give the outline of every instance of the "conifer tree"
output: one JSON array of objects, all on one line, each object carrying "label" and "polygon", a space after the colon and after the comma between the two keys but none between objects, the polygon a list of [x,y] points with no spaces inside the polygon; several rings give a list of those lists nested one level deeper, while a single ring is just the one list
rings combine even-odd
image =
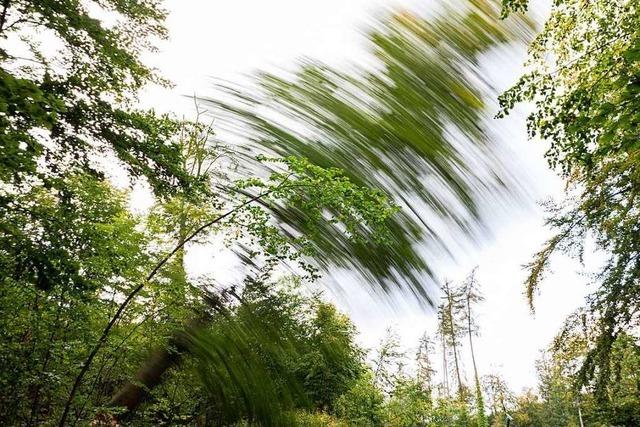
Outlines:
[{"label": "conifer tree", "polygon": [[488,426],[485,414],[484,401],[482,392],[482,388],[475,357],[475,353],[473,343],[473,336],[478,334],[478,328],[474,319],[473,306],[483,301],[483,297],[480,291],[478,283],[475,277],[476,269],[474,269],[464,282],[462,288],[464,292],[464,296],[466,309],[464,313],[467,323],[467,331],[470,351],[474,373],[475,391],[476,397],[477,423],[478,427],[484,427]]}]

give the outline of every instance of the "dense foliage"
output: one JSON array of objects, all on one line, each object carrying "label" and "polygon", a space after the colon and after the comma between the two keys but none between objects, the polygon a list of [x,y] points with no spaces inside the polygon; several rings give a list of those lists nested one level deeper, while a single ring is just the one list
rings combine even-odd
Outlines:
[{"label": "dense foliage", "polygon": [[[515,195],[515,185],[507,167],[496,154],[496,147],[483,126],[485,98],[491,92],[479,72],[479,57],[498,45],[518,40],[522,31],[530,29],[526,20],[500,21],[498,5],[487,1],[474,1],[459,10],[448,8],[432,22],[412,13],[398,13],[369,34],[376,65],[372,67],[354,66],[352,72],[344,72],[316,62],[303,63],[299,72],[289,76],[262,75],[259,90],[224,86],[224,101],[210,99],[209,104],[216,107],[216,119],[219,125],[234,133],[242,142],[241,148],[250,152],[303,156],[322,166],[340,167],[357,184],[387,189],[403,209],[388,222],[394,238],[370,252],[357,243],[335,239],[335,230],[323,229],[323,258],[363,274],[368,282],[377,282],[384,290],[400,281],[419,296],[433,298],[424,287],[432,278],[432,269],[417,247],[425,244],[440,252],[452,251],[451,233],[459,241],[478,236],[480,226],[487,219],[480,214],[480,208],[487,199],[498,205],[506,194]],[[288,222],[295,222],[291,212],[279,211],[276,215]]]},{"label": "dense foliage", "polygon": [[[146,84],[168,84],[140,60],[166,33],[160,0],[5,0],[0,3],[0,391],[0,425],[101,425],[514,426],[640,425],[639,271],[638,140],[640,78],[639,7],[636,1],[555,0],[548,20],[530,46],[530,58],[524,76],[500,98],[502,117],[522,102],[533,102],[528,131],[548,142],[547,161],[567,180],[567,199],[551,208],[549,223],[557,232],[530,263],[527,293],[531,301],[548,268],[551,255],[560,251],[581,257],[590,238],[609,257],[594,279],[598,286],[585,307],[572,314],[538,362],[539,388],[515,394],[498,374],[483,372],[476,362],[477,308],[484,298],[473,271],[463,283],[443,282],[439,296],[427,284],[437,281],[425,247],[447,253],[453,240],[476,236],[484,223],[482,200],[495,203],[517,194],[512,177],[484,128],[485,97],[493,95],[479,69],[480,56],[531,32],[526,1],[503,0],[503,9],[491,1],[475,0],[427,19],[407,12],[393,14],[368,34],[377,65],[344,72],[311,61],[291,76],[262,75],[253,89],[229,87],[221,98],[207,100],[222,138],[199,110],[193,122],[137,109],[137,94]],[[309,286],[338,267],[355,274],[373,290],[406,289],[437,310],[437,329],[424,334],[414,349],[403,347],[392,329],[373,352],[359,347],[353,323]],[[154,205],[146,211],[131,210],[132,192],[115,179],[149,188]],[[243,278],[231,280],[220,275],[219,258],[229,248]],[[194,275],[187,266],[194,259],[209,266],[207,274]],[[212,260],[196,257],[199,246],[216,252]]]},{"label": "dense foliage", "polygon": [[[603,266],[598,266],[594,280],[598,289],[589,297],[588,310],[596,319],[598,332],[577,376],[580,384],[595,388],[602,404],[610,400],[605,389],[613,374],[611,368],[613,348],[619,337],[629,334],[636,337],[639,323],[640,232],[638,228],[640,208],[636,195],[640,187],[638,133],[640,93],[640,40],[638,30],[640,8],[636,1],[584,1],[555,1],[550,16],[540,33],[530,46],[526,72],[514,86],[501,96],[502,114],[508,113],[517,102],[532,101],[535,107],[528,120],[529,134],[545,140],[549,145],[546,157],[551,167],[557,169],[567,181],[567,200],[549,207],[549,223],[557,232],[536,255],[530,265],[527,291],[530,301],[548,269],[551,255],[559,250],[582,259],[585,243],[591,239],[608,258]],[[523,8],[523,2],[506,2],[513,8]]]},{"label": "dense foliage", "polygon": [[[260,159],[279,166],[266,178],[225,179],[215,161],[224,148],[210,144],[210,130],[199,123],[180,123],[171,118],[133,109],[137,92],[146,82],[163,82],[138,59],[155,38],[166,35],[162,25],[165,14],[156,2],[34,2],[6,1],[0,13],[0,34],[2,38],[2,138],[1,195],[3,344],[1,351],[3,393],[0,412],[3,423],[33,425],[108,416],[100,407],[133,410],[160,381],[158,376],[178,362],[176,354],[187,351],[207,359],[184,335],[195,324],[216,322],[215,289],[189,279],[184,269],[184,246],[215,233],[229,236],[232,243],[249,249],[256,272],[247,271],[247,278],[255,276],[264,281],[280,261],[297,261],[310,278],[317,276],[313,262],[315,229],[323,222],[344,230],[345,239],[383,242],[387,235],[385,220],[397,210],[382,193],[352,184],[339,170],[320,168],[303,159]],[[128,193],[114,189],[107,178],[115,169],[128,172],[129,178],[143,177],[157,193],[158,206],[146,217],[136,217],[128,210]],[[271,204],[296,208],[307,233],[294,239],[284,235],[265,209]],[[320,340],[315,349],[320,352],[324,338],[314,336],[336,316],[326,307],[307,340]],[[127,381],[152,347],[150,369],[136,374],[141,386]],[[250,365],[246,361],[233,361],[226,355],[218,361],[228,368]],[[255,398],[243,406],[240,417],[256,415]],[[264,333],[259,339],[274,346],[272,334]],[[235,330],[237,345],[246,327]],[[224,180],[223,194],[212,190]],[[328,396],[317,405],[330,405]],[[358,370],[347,367],[344,376]],[[320,361],[308,360],[309,369]],[[230,334],[225,345],[234,346]],[[330,374],[317,373],[318,381]]]}]

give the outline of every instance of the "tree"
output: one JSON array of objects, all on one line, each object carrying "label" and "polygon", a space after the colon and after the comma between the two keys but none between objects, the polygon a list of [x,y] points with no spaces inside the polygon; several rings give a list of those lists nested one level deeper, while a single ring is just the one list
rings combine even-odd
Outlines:
[{"label": "tree", "polygon": [[[71,171],[103,175],[105,165],[95,163],[95,155],[113,155],[134,176],[144,176],[158,192],[172,192],[176,186],[188,186],[188,179],[181,166],[179,149],[172,141],[176,122],[152,113],[130,109],[138,90],[147,83],[163,83],[155,72],[140,61],[141,54],[153,49],[152,41],[167,35],[163,25],[165,14],[156,1],[135,1],[126,3],[114,0],[83,2],[76,0],[55,1],[41,0],[34,1],[8,0],[0,5],[1,71],[0,88],[2,119],[2,155],[0,159],[0,180],[20,190],[36,185],[59,189],[64,182],[60,178]],[[56,40],[55,49],[41,46],[48,36]],[[110,14],[114,21],[111,25],[96,17]],[[38,160],[44,160],[37,168]]]},{"label": "tree", "polygon": [[[541,379],[541,390],[546,405],[552,407],[547,412],[547,418],[564,414],[565,418],[578,421],[582,416],[585,423],[608,423],[616,425],[633,425],[640,417],[638,398],[637,368],[639,361],[640,348],[633,337],[621,331],[611,347],[610,364],[605,367],[608,371],[609,382],[603,385],[594,381],[584,384],[577,380],[581,373],[582,363],[598,340],[599,334],[599,322],[588,310],[581,309],[570,315],[549,349],[547,358],[542,360],[538,366]],[[606,396],[598,395],[602,386],[606,389]]]},{"label": "tree", "polygon": [[238,299],[242,302],[219,318],[200,335],[194,337],[192,354],[198,362],[198,369],[209,395],[208,405],[217,413],[217,422],[257,421],[262,424],[281,425],[289,415],[285,410],[332,411],[339,395],[345,393],[360,376],[363,371],[362,351],[353,342],[353,328],[348,320],[331,306],[315,297],[303,297],[298,289],[289,287],[282,283],[278,286],[266,283],[255,282],[248,285]]},{"label": "tree", "polygon": [[395,385],[403,375],[404,361],[405,354],[400,348],[399,338],[396,332],[390,328],[387,328],[385,335],[381,341],[374,363],[374,382],[378,388],[388,395],[391,394]]},{"label": "tree", "polygon": [[489,418],[490,425],[493,427],[501,427],[507,425],[507,420],[510,416],[508,409],[510,407],[512,398],[512,393],[507,384],[502,377],[496,374],[490,374],[483,377],[484,382],[485,394],[488,398],[489,407],[491,411]]},{"label": "tree", "polygon": [[[34,281],[41,290],[23,287],[32,278],[20,272],[22,260],[34,261],[16,250],[2,252],[2,262],[13,275],[7,278],[12,285],[3,297],[3,305],[10,306],[17,296],[22,301],[28,295],[34,297],[34,304],[24,304],[19,313],[19,322],[6,325],[18,327],[33,315],[47,317],[37,324],[38,335],[25,360],[32,365],[21,370],[21,374],[54,372],[58,381],[49,389],[20,375],[2,374],[8,385],[17,384],[15,396],[29,394],[20,390],[23,385],[35,390],[32,397],[19,406],[3,400],[3,418],[38,424],[40,417],[55,417],[60,408],[64,411],[59,423],[64,424],[71,408],[77,418],[85,418],[91,400],[101,401],[119,381],[119,375],[108,377],[115,370],[124,374],[135,365],[135,358],[144,353],[144,349],[161,344],[181,320],[180,310],[187,302],[197,307],[184,284],[184,269],[181,261],[171,266],[186,244],[214,225],[217,232],[228,232],[235,228],[245,229],[247,238],[245,245],[252,248],[255,262],[272,268],[282,261],[298,261],[311,278],[315,277],[314,265],[301,257],[313,257],[312,233],[294,240],[280,234],[278,227],[270,222],[267,210],[251,205],[258,200],[264,204],[286,202],[307,214],[307,226],[312,230],[314,221],[329,221],[355,239],[384,239],[384,219],[371,216],[387,199],[382,193],[363,191],[354,186],[337,171],[318,168],[303,160],[290,159],[273,160],[286,166],[265,180],[256,179],[237,181],[232,188],[238,196],[225,204],[212,203],[211,210],[190,208],[188,221],[179,222],[177,240],[154,264],[157,248],[145,233],[137,230],[142,225],[125,210],[125,196],[93,176],[68,178],[62,199],[38,187],[21,196],[19,208],[4,218],[16,231],[4,241],[15,248],[27,247],[24,237],[40,239],[42,228],[56,239],[51,244],[52,251],[65,251],[65,257],[42,258],[46,276],[39,274]],[[179,342],[169,338],[170,345],[152,357],[153,376],[141,375],[151,388],[159,384],[159,375],[174,363],[170,347],[185,347]],[[152,322],[157,328],[149,338],[131,341],[132,334],[160,314],[164,322]],[[184,218],[185,200],[176,196],[165,204],[165,208],[178,207],[168,218]],[[8,349],[19,347],[27,351],[22,333],[12,329],[7,338]],[[133,399],[114,397],[112,405],[137,407],[124,402],[141,402],[138,386],[127,388],[139,396]],[[40,225],[29,222],[36,213],[48,219]],[[340,216],[328,219],[323,213],[327,207]],[[61,401],[65,388],[71,388],[71,393],[65,404]],[[73,405],[79,391],[81,398],[79,404]],[[390,203],[386,215],[396,210]],[[80,373],[74,373],[83,357]],[[250,193],[254,188],[263,191],[256,195]],[[129,363],[126,369],[118,369],[125,361]],[[65,268],[65,258],[74,261]],[[13,360],[14,355],[7,352],[4,356]],[[339,193],[329,194],[329,187]],[[131,350],[123,355],[121,349]],[[347,363],[338,365],[349,369]],[[134,396],[128,391],[123,396]]]},{"label": "tree", "polygon": [[469,411],[467,406],[467,402],[463,402],[456,398],[439,398],[434,404],[429,417],[432,425],[440,427],[450,426],[461,427],[468,427],[470,424],[469,415]]},{"label": "tree", "polygon": [[543,405],[537,394],[528,388],[525,392],[517,396],[515,400],[513,414],[513,418],[515,426],[530,427],[542,427],[548,424],[548,420],[545,420],[542,410]]},{"label": "tree", "polygon": [[424,392],[431,396],[434,386],[434,375],[436,371],[433,364],[432,357],[434,350],[434,343],[425,332],[419,341],[418,348],[416,355],[416,381]]},{"label": "tree", "polygon": [[431,396],[423,387],[420,383],[413,379],[401,379],[396,382],[392,395],[389,400],[384,404],[384,414],[383,425],[405,427],[420,425],[425,425],[431,412]]},{"label": "tree", "polygon": [[[60,405],[78,361],[86,352],[87,344],[95,340],[99,326],[110,314],[116,304],[114,294],[129,291],[139,276],[139,271],[149,267],[150,255],[146,249],[148,237],[139,227],[139,221],[127,209],[126,194],[91,176],[68,176],[64,183],[65,191],[61,198],[42,188],[36,187],[16,198],[18,209],[7,211],[1,220],[6,226],[0,260],[4,274],[0,302],[3,311],[2,322],[3,345],[0,350],[1,367],[0,381],[7,392],[0,400],[0,416],[4,423],[39,424]],[[36,261],[41,269],[25,269],[25,265]],[[35,258],[44,249],[48,255]],[[130,315],[135,316],[140,313],[135,309]],[[114,342],[122,338],[117,332]]]},{"label": "tree", "polygon": [[465,316],[467,321],[467,332],[469,340],[469,346],[473,364],[476,395],[477,419],[478,427],[482,427],[487,426],[487,422],[484,411],[484,402],[481,383],[476,363],[472,336],[478,334],[478,328],[475,323],[472,310],[472,306],[483,301],[483,297],[479,290],[479,286],[475,278],[475,274],[476,270],[474,269],[463,284],[462,289],[463,289],[466,308]]},{"label": "tree", "polygon": [[576,406],[577,394],[572,386],[571,378],[563,368],[566,367],[556,359],[549,359],[544,357],[537,364],[537,368],[540,380],[540,395],[543,401],[542,412],[544,419],[555,424],[564,425],[578,425],[578,414]]},{"label": "tree", "polygon": [[339,312],[331,305],[317,300],[313,307],[315,312],[310,324],[310,329],[307,333],[308,347],[307,353],[297,361],[295,370],[306,392],[310,397],[315,409],[332,413],[335,408],[336,400],[363,374],[364,364],[364,352],[354,344],[355,334],[355,328],[349,319]]},{"label": "tree", "polygon": [[507,411],[516,426],[528,426],[565,425],[569,426],[592,425],[636,425],[638,418],[638,394],[637,371],[639,348],[633,338],[622,331],[612,347],[610,371],[612,381],[604,386],[607,390],[606,401],[597,396],[597,389],[593,383],[586,386],[576,381],[585,357],[598,339],[599,327],[597,319],[586,309],[580,309],[569,316],[561,330],[536,364],[539,380],[538,391],[529,389],[519,395],[513,395],[498,376],[489,376],[486,381],[487,391],[491,401],[491,415],[492,425],[502,425]]},{"label": "tree", "polygon": [[[426,292],[425,279],[433,274],[423,256],[416,250],[417,244],[425,240],[447,253],[449,248],[439,230],[442,225],[462,239],[474,234],[475,226],[482,221],[478,208],[480,199],[510,192],[511,177],[494,152],[494,147],[481,126],[485,86],[477,64],[478,56],[497,45],[517,39],[521,23],[501,22],[497,5],[488,1],[473,1],[463,10],[448,9],[432,21],[407,13],[396,13],[381,24],[381,29],[369,34],[378,63],[375,71],[357,66],[354,73],[344,73],[319,63],[304,63],[301,71],[288,78],[264,74],[259,81],[262,92],[227,86],[224,100],[208,99],[223,123],[226,118],[245,148],[251,148],[255,152],[302,156],[319,166],[341,168],[354,183],[384,189],[396,199],[403,209],[388,223],[392,238],[385,245],[372,248],[336,240],[336,230],[324,229],[322,245],[326,268],[334,264],[362,273],[368,283],[386,289],[400,277],[423,300],[433,298]],[[289,223],[295,223],[295,212],[279,209],[275,214]],[[450,129],[461,137],[458,142],[451,134]]]},{"label": "tree", "polygon": [[[254,258],[264,257],[264,267],[269,272],[280,263],[286,261],[297,261],[300,267],[307,272],[310,279],[316,278],[314,265],[302,258],[314,256],[314,223],[326,221],[342,227],[349,238],[375,241],[385,239],[386,230],[384,226],[387,215],[392,215],[395,209],[381,192],[369,191],[354,185],[336,169],[328,170],[309,164],[307,160],[290,157],[285,159],[262,159],[262,161],[282,164],[284,168],[264,180],[256,178],[236,182],[235,186],[242,199],[223,213],[206,220],[158,261],[147,276],[145,280],[128,293],[111,318],[84,363],[75,381],[64,409],[60,424],[64,423],[74,397],[84,376],[116,323],[135,298],[185,244],[214,227],[219,231],[231,228],[241,228],[246,231],[247,247],[252,248]],[[258,200],[267,207],[271,204],[280,203],[294,207],[306,217],[308,234],[291,240],[282,234],[277,226],[270,223],[268,209],[253,205]],[[246,192],[252,187],[261,190],[256,196]],[[327,210],[334,213],[334,217],[327,218],[323,213]],[[245,374],[238,379],[246,378],[246,365],[241,372]],[[236,386],[247,386],[247,381]],[[155,384],[156,375],[150,377]],[[171,365],[163,363],[164,368]]]},{"label": "tree", "polygon": [[450,281],[445,281],[443,288],[443,301],[439,308],[439,331],[443,338],[444,348],[445,352],[449,351],[453,357],[454,363],[454,371],[456,375],[457,385],[457,391],[460,401],[464,401],[466,397],[466,387],[462,379],[462,373],[460,355],[460,340],[465,334],[465,329],[464,320],[462,316],[465,305],[464,295],[459,288],[453,286]]},{"label": "tree", "polygon": [[[404,424],[425,419],[426,392],[404,376],[377,389],[360,362],[361,352],[353,342],[354,331],[348,320],[324,303],[308,307],[290,293],[278,293],[273,278],[277,269],[290,266],[306,279],[316,280],[319,270],[338,265],[364,274],[373,287],[410,286],[418,296],[428,297],[423,281],[431,272],[415,245],[425,237],[444,246],[439,220],[423,219],[422,208],[461,234],[471,234],[480,220],[478,198],[506,190],[510,181],[480,126],[483,90],[476,57],[497,44],[513,39],[511,24],[496,22],[493,5],[478,1],[461,15],[450,11],[433,24],[409,14],[394,15],[383,30],[372,35],[382,70],[350,75],[311,65],[294,82],[264,76],[265,94],[247,97],[248,111],[221,104],[247,135],[235,168],[217,168],[216,158],[226,150],[212,142],[212,128],[134,109],[137,91],[148,83],[165,83],[139,60],[154,38],[164,36],[164,13],[156,1],[5,0],[0,6],[0,196],[2,338],[0,383],[10,394],[0,399],[1,423],[26,425],[129,421],[145,424],[261,422],[276,425],[288,423],[308,410],[325,410],[373,424],[382,421],[384,406]],[[224,237],[246,265],[247,281],[239,286],[189,278],[183,262],[189,247],[213,235]],[[149,182],[158,202],[149,216],[137,216],[127,209],[128,192],[115,190],[108,175],[125,171],[127,178]],[[457,426],[466,423],[467,402],[455,401],[437,406]],[[259,114],[276,109],[305,129],[297,132]],[[56,49],[39,47],[39,34],[56,42]],[[383,187],[403,202],[403,213],[388,195],[375,188]],[[453,348],[460,391],[457,338]],[[451,133],[461,134],[461,142],[449,138]],[[27,49],[15,49],[22,38]]]},{"label": "tree", "polygon": [[340,418],[346,420],[350,425],[359,426],[375,426],[381,424],[382,409],[384,398],[382,391],[376,386],[372,372],[366,371],[363,375],[354,382],[348,391],[339,397],[336,403],[336,412]]},{"label": "tree", "polygon": [[[599,399],[606,400],[605,384],[609,382],[611,349],[621,331],[630,331],[637,327],[638,291],[640,241],[638,193],[638,95],[640,88],[637,70],[640,57],[638,24],[640,9],[636,2],[618,1],[594,1],[586,3],[574,0],[554,3],[549,19],[531,45],[527,70],[517,83],[500,97],[501,115],[506,114],[519,102],[532,101],[535,107],[528,120],[529,134],[539,136],[548,142],[547,160],[567,181],[569,191],[565,203],[550,207],[548,223],[556,230],[556,235],[550,239],[536,255],[529,266],[527,292],[531,300],[548,267],[550,257],[558,250],[572,254],[581,259],[587,234],[593,235],[598,248],[610,256],[597,276],[598,290],[590,296],[588,305],[591,311],[598,314],[599,334],[594,347],[587,353],[579,378],[583,385],[595,377]],[[506,11],[526,8],[526,1],[505,1]]]},{"label": "tree", "polygon": [[[25,315],[38,317],[38,337],[34,335],[33,348],[43,349],[26,358],[31,363],[41,364],[40,373],[54,375],[55,392],[35,384],[30,414],[27,418],[21,412],[25,405],[9,408],[10,412],[27,424],[37,424],[42,411],[56,407],[69,371],[56,362],[72,363],[85,350],[84,343],[95,339],[96,322],[108,315],[114,304],[115,295],[128,292],[137,279],[134,273],[149,266],[144,234],[136,230],[136,220],[126,211],[123,195],[113,191],[105,176],[109,165],[122,167],[133,177],[144,177],[159,197],[170,194],[178,188],[195,193],[198,186],[183,169],[180,150],[173,140],[177,124],[168,117],[133,109],[137,91],[145,84],[162,81],[140,61],[141,54],[152,48],[151,40],[166,34],[162,25],[164,13],[155,2],[127,2],[33,1],[7,0],[0,5],[0,135],[3,149],[0,158],[0,232],[2,236],[2,261],[10,291],[21,287],[37,301]],[[109,14],[115,19],[112,26],[95,17]],[[64,342],[70,343],[66,353],[62,352]],[[84,324],[87,332],[81,333],[77,328]],[[56,397],[45,405],[42,399]]]}]

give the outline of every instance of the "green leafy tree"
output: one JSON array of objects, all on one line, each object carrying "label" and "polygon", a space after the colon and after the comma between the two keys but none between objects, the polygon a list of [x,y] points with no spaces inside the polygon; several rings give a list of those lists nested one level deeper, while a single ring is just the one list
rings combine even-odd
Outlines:
[{"label": "green leafy tree", "polygon": [[511,418],[510,412],[511,402],[513,398],[513,394],[502,377],[496,374],[490,374],[483,377],[483,383],[485,391],[485,394],[488,398],[488,403],[490,410],[488,421],[492,427],[501,427],[507,425],[507,419]]},{"label": "green leafy tree", "polygon": [[[55,187],[61,185],[60,176],[70,170],[100,173],[92,157],[102,153],[113,154],[133,176],[145,176],[158,191],[172,191],[176,183],[187,184],[188,178],[180,164],[180,150],[171,140],[176,125],[173,121],[149,112],[132,110],[131,106],[139,89],[147,83],[162,82],[152,70],[141,62],[140,55],[153,48],[153,40],[167,36],[163,24],[165,14],[156,1],[140,1],[124,2],[115,0],[83,2],[75,0],[53,1],[43,0],[33,1],[9,0],[0,5],[0,62],[1,68],[0,88],[3,134],[0,179],[19,188],[40,183]],[[106,16],[114,19],[107,24]],[[40,159],[45,164],[36,165]],[[34,183],[29,177],[38,178]]]},{"label": "green leafy tree", "polygon": [[400,348],[400,343],[398,333],[391,328],[387,328],[385,335],[382,339],[373,362],[374,368],[374,381],[377,387],[387,395],[391,395],[396,383],[404,377],[405,354]]},{"label": "green leafy tree", "polygon": [[[21,321],[36,316],[39,331],[31,343],[33,351],[22,362],[40,367],[21,370],[12,376],[18,396],[23,385],[31,387],[30,397],[19,404],[4,402],[2,413],[23,424],[39,424],[41,417],[52,416],[81,354],[87,350],[86,343],[98,339],[96,326],[111,314],[118,294],[128,293],[139,279],[139,272],[149,267],[148,239],[133,216],[126,211],[125,195],[114,191],[104,178],[110,166],[124,168],[132,178],[144,177],[160,197],[179,188],[195,192],[196,186],[182,167],[181,152],[173,140],[177,127],[175,120],[132,108],[138,90],[147,83],[162,82],[140,59],[141,54],[152,48],[152,40],[166,35],[162,24],[164,13],[155,2],[128,2],[32,1],[10,0],[0,4],[0,139],[0,232],[2,236],[2,257],[6,297],[18,289],[38,302],[19,315]],[[15,311],[10,300],[4,300],[3,307]],[[34,373],[34,380],[21,378],[28,372]],[[101,18],[113,17],[111,24]]]},{"label": "green leafy tree", "polygon": [[[153,41],[167,36],[163,24],[165,14],[156,1],[140,1],[124,2],[114,0],[82,2],[75,0],[53,1],[43,0],[33,1],[9,0],[0,5],[0,77],[0,108],[2,112],[2,154],[0,158],[0,180],[18,189],[38,185],[57,188],[65,182],[59,179],[70,171],[100,174],[101,170],[93,158],[98,155],[112,155],[134,176],[145,176],[155,189],[162,192],[171,192],[177,185],[186,185],[188,180],[181,166],[180,152],[172,140],[176,125],[174,121],[150,112],[133,110],[131,106],[140,88],[147,83],[163,83],[154,71],[141,62],[140,54],[153,49]],[[105,16],[113,18],[111,23],[106,23]]]},{"label": "green leafy tree", "polygon": [[550,409],[547,414],[551,417],[561,414],[577,423],[582,416],[585,423],[608,423],[614,425],[633,425],[640,417],[637,376],[639,347],[634,337],[623,332],[619,333],[611,348],[610,361],[608,367],[610,380],[605,386],[606,396],[599,395],[601,385],[593,381],[585,385],[577,380],[581,373],[582,364],[599,337],[599,321],[585,309],[576,312],[569,316],[562,329],[551,345],[548,358],[540,363],[541,390],[546,406],[556,405],[559,409]]},{"label": "green leafy tree", "polygon": [[[478,208],[480,199],[509,192],[512,179],[495,154],[494,146],[481,125],[484,107],[483,94],[486,89],[477,66],[478,56],[497,45],[517,39],[522,23],[500,22],[498,5],[488,1],[472,1],[459,10],[449,10],[431,21],[408,13],[399,13],[390,17],[369,35],[378,64],[373,71],[356,66],[354,73],[344,73],[318,63],[304,63],[301,71],[289,78],[265,74],[259,81],[263,91],[227,88],[225,102],[212,99],[208,102],[234,125],[244,148],[252,148],[254,152],[301,156],[320,166],[340,168],[357,184],[384,189],[396,199],[403,209],[388,222],[392,238],[383,245],[362,247],[359,243],[342,241],[335,229],[323,229],[320,245],[327,269],[334,264],[363,273],[367,283],[386,289],[400,277],[418,296],[430,298],[424,281],[432,272],[417,248],[424,240],[446,251],[448,247],[440,231],[443,225],[459,237],[473,235],[482,219]],[[295,211],[280,209],[275,214],[290,224],[297,224]]]},{"label": "green leafy tree", "polygon": [[[350,322],[327,304],[303,302],[293,294],[276,290],[272,280],[279,267],[292,267],[311,280],[335,265],[361,271],[373,287],[408,286],[424,298],[429,267],[416,248],[425,238],[445,247],[441,225],[472,235],[480,219],[478,198],[504,191],[510,181],[481,126],[483,89],[477,65],[478,55],[515,37],[512,24],[496,21],[496,5],[476,0],[462,13],[449,11],[433,23],[409,14],[395,14],[382,30],[371,35],[382,68],[349,76],[318,65],[307,66],[292,82],[265,75],[265,93],[244,99],[259,112],[276,110],[305,129],[296,132],[255,112],[230,105],[221,106],[240,120],[249,156],[235,159],[237,168],[217,168],[226,148],[215,144],[210,127],[134,109],[137,91],[148,83],[165,83],[139,59],[164,34],[164,13],[156,1],[7,0],[0,3],[0,233],[2,339],[0,381],[9,394],[0,397],[0,422],[21,425],[133,422],[142,425],[236,423],[287,424],[306,418],[308,422],[335,421],[319,411],[331,411],[358,425],[383,424],[385,409],[401,426],[425,419],[427,392],[402,374],[380,389],[362,364]],[[183,260],[190,246],[222,235],[249,268],[242,291],[187,276]],[[138,218],[127,210],[127,193],[113,189],[107,175],[124,171],[133,179],[144,178],[152,187],[158,202],[149,216]],[[431,416],[449,425],[466,425],[467,401],[441,401]],[[382,187],[403,203],[401,209],[377,187]]]},{"label": "green leafy tree", "polygon": [[190,352],[197,361],[202,380],[210,398],[208,406],[213,413],[212,421],[230,423],[242,420],[255,421],[265,425],[290,423],[290,411],[296,409],[313,413],[333,408],[336,398],[350,387],[352,382],[358,378],[363,367],[361,352],[353,341],[353,328],[345,317],[316,297],[308,298],[301,296],[296,290],[257,282],[248,285],[239,297],[241,304],[216,319],[203,331],[195,335]]},{"label": "green leafy tree", "polygon": [[393,392],[389,400],[384,404],[384,420],[383,425],[394,426],[408,426],[425,425],[430,414],[431,408],[431,397],[429,393],[423,389],[422,385],[413,379],[402,379],[396,382]]},{"label": "green leafy tree", "polygon": [[537,363],[537,368],[540,379],[540,394],[543,401],[542,412],[544,419],[551,423],[559,425],[578,425],[578,414],[576,405],[577,395],[572,384],[571,378],[563,368],[563,364],[557,359],[548,360],[544,358]]},{"label": "green leafy tree", "polygon": [[[639,262],[638,193],[638,123],[640,39],[637,25],[640,15],[640,7],[635,1],[602,1],[584,2],[577,0],[554,2],[549,19],[530,46],[526,71],[517,83],[501,96],[502,115],[507,113],[519,102],[532,102],[535,107],[528,120],[529,135],[542,137],[550,145],[545,158],[566,179],[568,188],[567,201],[550,207],[548,223],[557,232],[535,256],[530,265],[526,288],[530,301],[548,269],[550,256],[559,250],[582,258],[586,236],[593,236],[598,248],[609,256],[596,278],[599,287],[589,298],[589,309],[598,315],[599,333],[594,345],[585,357],[580,376],[581,383],[585,384],[595,377],[599,399],[606,400],[605,384],[609,382],[612,347],[621,331],[630,331],[637,327]],[[522,9],[526,1],[504,1],[508,9]]]},{"label": "green leafy tree", "polygon": [[347,317],[337,312],[333,306],[328,304],[319,302],[315,307],[315,313],[311,322],[311,327],[307,337],[309,349],[305,355],[299,360],[295,369],[307,393],[316,408],[325,411],[333,411],[336,399],[347,391],[353,381],[361,375],[364,365],[363,352],[354,345],[355,329]]},{"label": "green leafy tree", "polygon": [[382,392],[375,384],[373,373],[368,370],[354,382],[348,390],[337,399],[336,406],[336,412],[339,417],[347,421],[349,425],[360,426],[374,426],[381,425],[382,417],[382,409],[384,401],[384,396]]},{"label": "green leafy tree", "polygon": [[[88,175],[67,177],[64,184],[65,190],[59,197],[41,188],[35,188],[17,198],[19,209],[5,211],[3,223],[10,224],[11,230],[3,229],[3,249],[0,253],[3,273],[1,297],[3,345],[0,349],[2,386],[11,391],[0,399],[0,415],[6,424],[17,423],[31,425],[39,424],[60,405],[79,360],[87,350],[87,344],[96,340],[98,329],[117,304],[114,295],[129,292],[139,277],[139,271],[150,266],[150,255],[146,249],[149,237],[139,230],[139,221],[127,209],[126,195]],[[47,256],[35,258],[42,249],[46,250]]]},{"label": "green leafy tree", "polygon": [[467,402],[463,402],[456,398],[443,397],[436,400],[433,406],[433,409],[430,415],[431,424],[438,427],[443,426],[467,427],[470,426],[469,413]]},{"label": "green leafy tree", "polygon": [[543,404],[537,394],[533,390],[529,389],[515,397],[513,416],[513,421],[516,426],[529,427],[541,427],[548,425],[543,414],[542,408]]}]

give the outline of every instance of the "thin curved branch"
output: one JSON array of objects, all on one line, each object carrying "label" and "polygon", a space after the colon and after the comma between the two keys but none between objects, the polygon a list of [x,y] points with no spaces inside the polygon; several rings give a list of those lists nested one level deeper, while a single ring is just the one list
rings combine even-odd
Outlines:
[{"label": "thin curved branch", "polygon": [[127,297],[120,305],[118,309],[105,328],[98,341],[83,364],[81,369],[75,380],[64,408],[63,413],[58,424],[59,427],[63,427],[65,425],[72,402],[83,379],[98,352],[104,344],[110,332],[125,310],[131,302],[143,288],[146,283],[152,280],[164,265],[187,243],[197,236],[198,234],[250,204],[282,188],[291,175],[289,175],[277,186],[269,190],[255,196],[234,208],[204,224],[194,231],[156,264],[147,276],[145,281],[139,284]]}]

